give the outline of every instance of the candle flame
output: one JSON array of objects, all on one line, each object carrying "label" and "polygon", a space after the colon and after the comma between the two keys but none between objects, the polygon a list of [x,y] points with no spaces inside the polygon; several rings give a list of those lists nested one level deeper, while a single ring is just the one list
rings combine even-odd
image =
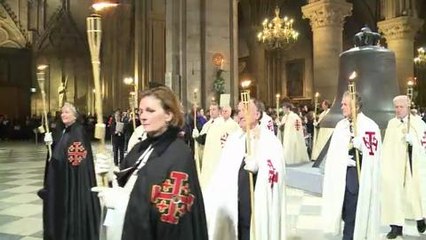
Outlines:
[{"label": "candle flame", "polygon": [[251,84],[251,80],[245,80],[241,82],[241,87],[244,89],[249,88],[250,84]]},{"label": "candle flame", "polygon": [[357,72],[355,71],[353,71],[349,77],[349,80],[354,80],[357,76]]}]

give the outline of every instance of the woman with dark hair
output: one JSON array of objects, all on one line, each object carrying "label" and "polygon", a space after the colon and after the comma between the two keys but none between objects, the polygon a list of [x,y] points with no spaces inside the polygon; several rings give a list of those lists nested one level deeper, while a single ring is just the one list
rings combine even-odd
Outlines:
[{"label": "woman with dark hair", "polygon": [[[78,114],[75,107],[70,103],[65,103],[62,108],[61,117],[64,127],[61,135],[55,141],[51,159],[47,162],[46,167],[44,190],[38,194],[43,198],[44,239],[61,240],[71,240],[75,239],[84,240],[99,240],[100,203],[95,194],[91,192],[91,188],[96,186],[96,181],[91,147],[89,139],[85,134],[85,130],[78,120],[77,122]],[[49,139],[44,141],[53,141],[50,134]]]},{"label": "woman with dark hair", "polygon": [[119,166],[127,173],[132,172],[124,182],[119,176],[119,188],[110,188],[99,193],[109,209],[108,215],[105,224],[107,228],[108,239],[120,239],[131,240],[136,239],[157,240],[161,239],[192,240],[202,240],[207,239],[207,231],[203,200],[196,171],[193,154],[183,140],[177,137],[184,121],[180,103],[172,91],[168,87],[161,86],[146,91],[142,94],[139,107],[140,111],[140,119],[148,138],[135,145]]}]

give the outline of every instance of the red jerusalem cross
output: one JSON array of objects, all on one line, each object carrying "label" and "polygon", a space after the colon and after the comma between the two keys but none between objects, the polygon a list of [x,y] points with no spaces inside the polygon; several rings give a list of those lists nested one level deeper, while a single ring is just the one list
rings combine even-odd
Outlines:
[{"label": "red jerusalem cross", "polygon": [[426,149],[426,131],[425,131],[421,141],[421,145]]},{"label": "red jerusalem cross", "polygon": [[174,224],[178,224],[179,218],[183,216],[187,211],[190,211],[194,201],[194,195],[190,193],[189,185],[188,181],[188,174],[182,172],[172,171],[170,175],[170,179],[166,179],[161,185],[155,185],[152,187],[151,198],[151,202],[155,204],[159,211],[161,215],[160,220],[167,223]]},{"label": "red jerusalem cross", "polygon": [[277,183],[278,181],[278,173],[272,163],[271,160],[267,160],[267,164],[269,168],[268,176],[268,180],[271,185],[271,188],[273,188],[274,183]]},{"label": "red jerusalem cross", "polygon": [[82,161],[85,157],[86,159],[87,151],[84,147],[81,142],[73,142],[69,148],[68,149],[68,160],[71,164],[73,166],[79,166],[81,161]]},{"label": "red jerusalem cross", "polygon": [[298,132],[301,127],[301,124],[299,120],[297,119],[295,123],[295,127]]},{"label": "red jerusalem cross", "polygon": [[274,131],[274,127],[273,122],[272,120],[269,120],[267,124],[267,128],[271,131]]},{"label": "red jerusalem cross", "polygon": [[377,151],[378,140],[377,139],[375,136],[375,134],[377,133],[373,132],[366,131],[365,134],[366,136],[363,137],[363,141],[365,145],[369,151],[370,152],[368,152],[370,156],[374,156],[375,151]]}]

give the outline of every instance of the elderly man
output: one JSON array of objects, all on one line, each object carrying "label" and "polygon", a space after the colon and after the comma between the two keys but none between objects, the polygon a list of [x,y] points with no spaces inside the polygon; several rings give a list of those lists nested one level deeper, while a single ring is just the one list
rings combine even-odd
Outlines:
[{"label": "elderly man", "polygon": [[223,147],[229,135],[236,131],[240,128],[237,122],[230,118],[232,109],[230,106],[223,106],[221,110],[221,114],[222,116],[217,118],[217,119],[211,126],[206,137],[203,155],[203,165],[200,176],[200,183],[203,190],[206,188],[209,183],[210,179],[212,175],[215,171],[221,155]]},{"label": "elderly man", "polygon": [[381,161],[382,165],[382,220],[384,224],[390,225],[391,230],[387,235],[387,239],[393,239],[403,235],[403,226],[406,219],[412,219],[417,221],[417,228],[420,233],[424,233],[426,228],[424,217],[426,216],[425,195],[425,190],[423,186],[426,182],[425,176],[426,166],[425,145],[426,147],[426,127],[424,122],[420,119],[409,115],[409,106],[410,100],[406,95],[401,95],[394,98],[395,117],[389,121],[387,127],[383,144],[383,152]]},{"label": "elderly man", "polygon": [[[282,147],[279,141],[272,132],[265,128],[259,126],[259,120],[262,116],[257,100],[251,100],[246,108],[242,102],[238,106],[238,120],[241,130],[231,134],[225,144],[220,161],[213,177],[207,189],[203,192],[210,240],[231,240],[268,239],[273,240],[286,238],[285,231],[285,188],[284,184],[285,174],[285,167],[282,158]],[[250,184],[248,172],[252,172],[255,184],[253,193],[255,202],[250,201]],[[250,205],[253,204],[253,213]],[[245,140],[250,136],[250,141]],[[247,148],[246,143],[250,143]]]},{"label": "elderly man", "polygon": [[[381,145],[381,139],[379,127],[376,123],[361,112],[362,104],[360,97],[356,94],[356,110],[352,112],[352,98],[349,92],[345,92],[342,97],[341,108],[344,118],[338,122],[333,133],[326,159],[323,188],[323,204],[322,213],[324,221],[324,232],[336,235],[340,233],[341,221],[344,220],[343,240],[363,239],[374,240],[380,239],[379,197],[377,193],[379,184],[379,160]],[[360,171],[358,176],[357,168],[358,162]],[[356,112],[356,123],[353,120]]]}]

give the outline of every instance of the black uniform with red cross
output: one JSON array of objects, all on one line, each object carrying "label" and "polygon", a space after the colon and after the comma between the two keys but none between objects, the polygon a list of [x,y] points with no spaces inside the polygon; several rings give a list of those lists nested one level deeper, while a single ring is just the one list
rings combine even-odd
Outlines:
[{"label": "black uniform with red cross", "polygon": [[77,239],[82,240],[95,240],[99,239],[100,210],[99,200],[95,193],[91,193],[91,188],[96,186],[96,181],[91,146],[88,138],[82,125],[77,122],[64,129],[57,142],[53,150],[52,159],[47,164],[45,185],[46,193],[44,200],[44,210],[45,230],[44,239],[65,240]]},{"label": "black uniform with red cross", "polygon": [[183,140],[176,137],[179,129],[169,128],[165,133],[158,137],[152,138],[150,137],[134,146],[121,165],[121,169],[131,167],[151,143],[154,149],[145,165],[139,170],[137,180],[131,193],[127,209],[123,228],[122,239],[131,240],[137,239],[152,240],[168,239],[181,240],[208,240],[204,205],[194,162],[193,154]]}]

